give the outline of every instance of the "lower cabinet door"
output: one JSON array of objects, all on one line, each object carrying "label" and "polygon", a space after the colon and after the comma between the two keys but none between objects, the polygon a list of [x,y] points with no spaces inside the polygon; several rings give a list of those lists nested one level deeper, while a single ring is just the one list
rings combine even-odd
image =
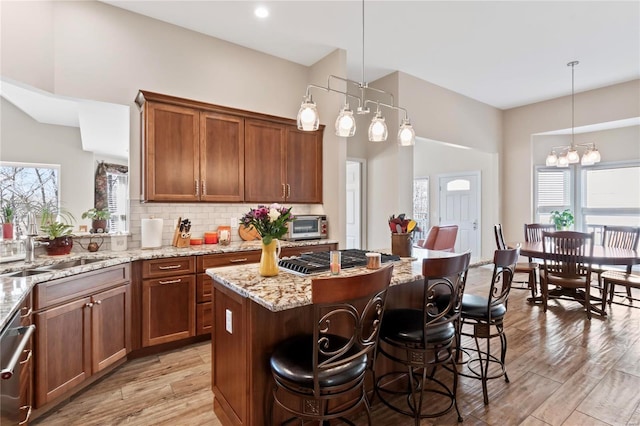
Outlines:
[{"label": "lower cabinet door", "polygon": [[195,336],[195,275],[182,275],[143,281],[142,298],[142,345],[146,347],[169,342]]},{"label": "lower cabinet door", "polygon": [[92,297],[92,372],[96,373],[108,367],[126,356],[131,347],[131,327],[130,314],[131,310],[130,285],[126,284],[97,294]]},{"label": "lower cabinet door", "polygon": [[213,315],[213,302],[204,302],[202,303],[198,303],[196,308],[197,310],[196,327],[196,331],[197,335],[208,334],[212,333]]},{"label": "lower cabinet door", "polygon": [[36,407],[40,407],[78,385],[91,375],[91,332],[90,328],[92,307],[91,298],[86,297],[36,314],[34,320],[36,325],[35,340],[37,348],[35,383],[35,391]]}]

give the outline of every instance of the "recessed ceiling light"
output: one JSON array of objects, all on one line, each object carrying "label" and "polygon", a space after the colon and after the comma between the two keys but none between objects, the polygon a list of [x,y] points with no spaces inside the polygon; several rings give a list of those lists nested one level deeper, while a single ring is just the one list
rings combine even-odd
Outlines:
[{"label": "recessed ceiling light", "polygon": [[267,8],[263,6],[260,6],[255,9],[254,14],[259,18],[263,19],[269,16],[269,12]]}]

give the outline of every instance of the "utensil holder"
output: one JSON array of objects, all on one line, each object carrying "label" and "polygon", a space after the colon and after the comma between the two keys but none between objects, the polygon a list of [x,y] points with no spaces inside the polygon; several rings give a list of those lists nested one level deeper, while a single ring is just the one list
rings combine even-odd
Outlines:
[{"label": "utensil holder", "polygon": [[391,249],[393,254],[402,257],[411,257],[412,249],[412,242],[410,233],[391,233],[392,245]]}]

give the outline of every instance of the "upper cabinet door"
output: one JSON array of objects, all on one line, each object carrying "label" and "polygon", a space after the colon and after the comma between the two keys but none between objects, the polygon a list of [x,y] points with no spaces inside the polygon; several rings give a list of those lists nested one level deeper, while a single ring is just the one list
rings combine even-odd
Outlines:
[{"label": "upper cabinet door", "polygon": [[287,201],[293,203],[322,203],[323,190],[322,147],[323,131],[307,132],[298,130],[296,127],[289,127],[287,134],[286,152],[287,166]]},{"label": "upper cabinet door", "polygon": [[200,200],[212,202],[239,202],[244,200],[244,151],[245,147],[244,124],[244,119],[238,116],[226,115],[208,112],[200,112],[200,119]]},{"label": "upper cabinet door", "polygon": [[199,112],[193,109],[170,105],[148,102],[145,107],[146,121],[146,137],[143,137],[143,148],[142,159],[148,163],[143,167],[144,173],[144,198],[149,201],[198,201],[200,192],[199,165]]},{"label": "upper cabinet door", "polygon": [[285,125],[261,120],[245,119],[245,201],[270,203],[275,202],[286,202],[286,180],[285,145],[286,129]]}]

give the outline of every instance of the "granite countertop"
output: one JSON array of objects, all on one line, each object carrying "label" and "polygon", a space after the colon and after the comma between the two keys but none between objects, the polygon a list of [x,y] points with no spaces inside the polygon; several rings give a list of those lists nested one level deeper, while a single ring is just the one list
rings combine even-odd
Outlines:
[{"label": "granite countertop", "polygon": [[[137,249],[125,251],[105,251],[78,253],[60,256],[38,256],[33,263],[18,261],[6,263],[0,263],[0,330],[2,330],[28,294],[35,285],[39,283],[75,275],[119,264],[140,260],[187,256],[238,252],[256,250],[260,249],[260,241],[244,241],[242,242],[233,242],[227,246],[222,246],[218,244],[191,246],[184,248],[178,248],[170,246],[157,249]],[[4,275],[23,270],[48,266],[78,259],[100,259],[100,261],[64,269],[60,269],[25,277],[9,277]],[[320,244],[338,244],[337,240],[320,240],[289,242],[281,241],[281,247],[297,247],[312,246]]]},{"label": "granite countertop", "polygon": [[[259,264],[248,264],[250,265],[220,267],[207,269],[206,273],[219,283],[239,294],[252,300],[273,312],[281,311],[311,304],[311,280],[314,278],[331,276],[330,272],[308,276],[301,276],[282,269],[276,277],[261,277],[258,272]],[[413,258],[403,258],[394,262],[394,269],[391,282],[391,286],[423,279],[422,272],[422,259],[427,258],[456,256],[456,254],[430,250],[413,248]],[[369,272],[365,267],[355,267],[340,271],[341,277]],[[492,263],[491,260],[476,259],[472,258],[470,268]],[[390,253],[390,250],[375,250],[385,253]]]}]

